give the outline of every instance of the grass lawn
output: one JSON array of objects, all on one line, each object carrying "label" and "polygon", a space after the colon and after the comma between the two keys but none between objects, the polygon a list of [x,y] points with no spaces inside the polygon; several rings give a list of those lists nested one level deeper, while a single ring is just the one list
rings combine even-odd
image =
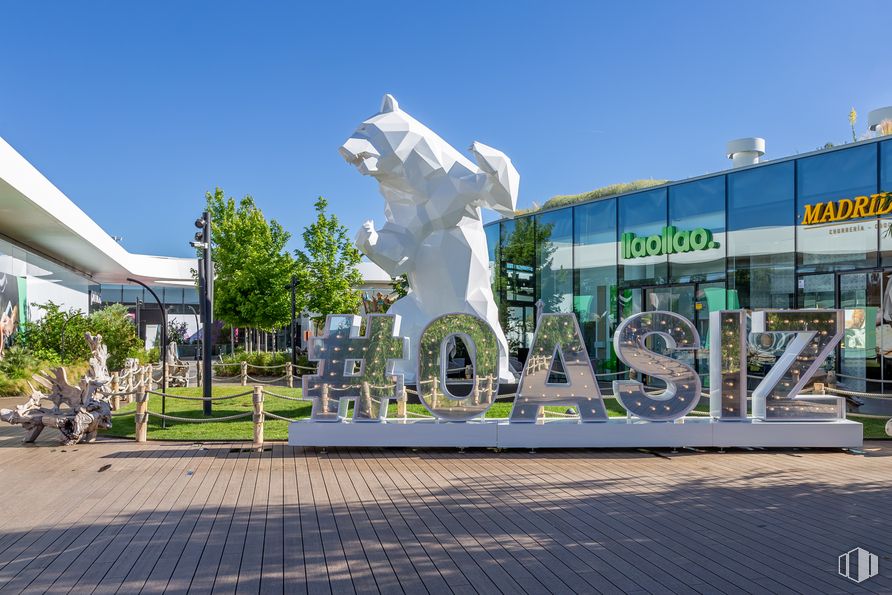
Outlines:
[{"label": "grass lawn", "polygon": [[[197,442],[218,440],[225,441],[251,440],[253,436],[253,423],[250,417],[230,421],[203,423],[168,421],[166,428],[162,428],[160,418],[149,415],[148,439],[154,440],[193,441]],[[309,402],[279,399],[267,394],[264,400],[265,411],[293,419],[307,418],[311,407]],[[251,393],[242,396],[213,403],[213,417],[224,417],[253,411]],[[202,401],[167,398],[166,413],[178,417],[206,419],[202,412]],[[864,439],[887,438],[884,429],[886,420],[882,419],[849,416],[853,420],[864,424]],[[113,418],[113,427],[103,433],[107,435],[134,438],[134,416]],[[265,440],[286,440],[288,422],[277,420],[267,419],[265,423]],[[487,418],[504,418],[509,416],[512,402],[496,402],[487,413]],[[249,391],[251,387],[231,386],[215,386],[214,397],[238,394]],[[627,414],[615,399],[604,399],[610,417],[623,417]],[[195,397],[201,396],[201,388],[170,388],[171,394]],[[148,407],[150,412],[161,413],[161,398],[156,395],[150,395]],[[273,392],[294,397],[300,396],[301,390],[273,386]],[[408,411],[427,415],[427,410],[421,404],[408,404]],[[388,413],[390,417],[396,417],[396,403],[391,403]],[[120,410],[126,412],[135,410],[135,404],[131,403]],[[564,412],[567,408],[555,407],[547,410]],[[698,409],[709,409],[702,405]]]}]

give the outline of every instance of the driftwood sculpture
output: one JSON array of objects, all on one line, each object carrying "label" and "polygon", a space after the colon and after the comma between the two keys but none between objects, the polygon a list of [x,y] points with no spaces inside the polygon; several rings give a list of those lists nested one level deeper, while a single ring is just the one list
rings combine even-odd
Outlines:
[{"label": "driftwood sculpture", "polygon": [[[0,420],[13,424],[20,424],[27,432],[23,442],[32,444],[46,427],[58,428],[62,435],[62,444],[73,445],[84,439],[88,442],[95,441],[97,430],[111,428],[111,410],[110,397],[101,390],[110,380],[107,364],[108,351],[100,335],[85,334],[92,352],[87,373],[76,386],[69,384],[64,367],[34,375],[34,380],[48,392],[42,392],[29,383],[32,393],[29,401],[12,409],[0,409]],[[43,401],[52,402],[52,407],[43,407]]]},{"label": "driftwood sculpture", "polygon": [[178,358],[176,341],[168,344],[166,355],[168,378],[168,387],[188,387],[188,364],[184,363]]}]

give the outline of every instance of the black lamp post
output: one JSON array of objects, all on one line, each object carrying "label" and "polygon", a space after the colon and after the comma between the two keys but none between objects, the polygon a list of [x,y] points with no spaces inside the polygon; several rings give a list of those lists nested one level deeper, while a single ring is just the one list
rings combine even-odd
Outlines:
[{"label": "black lamp post", "polygon": [[[166,307],[151,287],[140,281],[132,278],[127,278],[127,281],[138,284],[146,289],[153,297],[158,304],[161,311],[162,320],[161,331],[161,346],[160,351],[161,355],[162,375],[162,415],[166,415],[166,394],[168,386],[167,373],[167,343],[168,345],[167,330],[168,324]],[[162,428],[166,428],[166,420],[162,419]]]},{"label": "black lamp post", "polygon": [[213,323],[213,291],[214,273],[211,249],[211,220],[209,212],[205,211],[200,218],[195,221],[195,225],[199,230],[195,235],[195,241],[189,243],[195,248],[201,250],[201,255],[198,260],[198,268],[200,311],[202,320],[202,358],[203,364],[202,371],[203,375],[202,380],[203,412],[205,416],[210,416],[212,412],[212,345],[211,334]]},{"label": "black lamp post", "polygon": [[296,275],[292,275],[290,283],[284,287],[291,290],[291,324],[290,328],[291,344],[291,362],[293,366],[297,366],[297,350],[296,313],[296,291],[298,280]]}]

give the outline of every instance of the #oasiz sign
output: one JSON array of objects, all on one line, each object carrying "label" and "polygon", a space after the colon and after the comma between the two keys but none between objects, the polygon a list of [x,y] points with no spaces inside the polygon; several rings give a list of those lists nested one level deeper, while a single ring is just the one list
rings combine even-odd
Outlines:
[{"label": "#oasiz sign", "polygon": [[[372,313],[365,320],[365,332],[361,333],[362,318],[355,316],[328,316],[324,336],[310,339],[309,358],[318,362],[317,375],[303,377],[303,395],[312,401],[311,422],[386,422],[388,403],[404,395],[403,375],[393,373],[394,361],[407,357],[409,348],[417,351],[417,395],[430,414],[441,421],[460,422],[481,419],[499,394],[499,341],[489,323],[471,314],[453,313],[437,317],[422,331],[418,346],[399,334],[399,316]],[[843,337],[844,322],[842,310],[777,310],[748,312],[738,310],[711,312],[709,332],[709,400],[711,421],[835,421],[845,416],[841,398],[799,395]],[[698,350],[701,340],[692,322],[672,312],[656,311],[631,315],[619,325],[612,340],[618,358],[636,373],[665,383],[663,391],[648,389],[638,380],[614,380],[613,392],[620,405],[637,421],[670,422],[684,417],[699,404],[702,388],[700,376],[689,363],[652,350],[650,338],[659,337],[669,353]],[[574,408],[581,423],[608,422],[608,415],[575,315],[567,313],[541,313],[507,424],[534,424],[547,405]],[[747,370],[749,345],[764,344],[764,339],[780,347],[773,365],[751,393],[751,418],[748,411]],[[473,377],[463,383],[448,380],[450,354],[458,337],[467,348]],[[348,400],[353,402],[351,419],[346,414]]]}]

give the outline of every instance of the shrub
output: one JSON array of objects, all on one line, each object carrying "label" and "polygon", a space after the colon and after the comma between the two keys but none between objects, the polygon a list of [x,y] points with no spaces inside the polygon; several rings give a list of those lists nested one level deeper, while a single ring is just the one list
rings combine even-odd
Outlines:
[{"label": "shrub", "polygon": [[38,370],[42,362],[38,357],[27,348],[20,346],[13,346],[5,351],[3,359],[0,362],[0,374],[11,380],[17,380],[30,378],[32,374]]},{"label": "shrub", "polygon": [[[109,354],[108,363],[109,370],[117,370],[123,367],[124,360],[132,356],[142,360],[146,357],[135,327],[128,314],[126,307],[120,304],[113,304],[88,316],[78,310],[62,311],[60,306],[52,302],[44,304],[31,304],[43,310],[44,314],[40,320],[25,323],[17,339],[19,345],[27,347],[30,352],[44,361],[55,364],[62,363],[85,362],[91,355],[90,348],[84,338],[86,332],[102,335]],[[64,362],[62,360],[64,347]]]},{"label": "shrub", "polygon": [[[129,316],[126,307],[121,304],[114,304],[93,313],[89,318],[89,326],[92,333],[102,335],[105,344],[108,348],[108,370],[118,370],[122,368],[126,359],[132,357],[137,359],[144,350],[142,340],[138,337],[135,326]],[[82,338],[81,342],[85,343]]]},{"label": "shrub", "polygon": [[[291,361],[289,352],[258,352],[248,353],[244,351],[237,352],[221,356],[220,362],[232,365],[222,365],[218,362],[214,367],[214,375],[228,377],[241,375],[241,362],[248,362],[247,374],[253,376],[281,376],[285,374],[284,364]],[[310,365],[306,357],[302,354],[298,359],[298,365],[306,367]],[[292,371],[296,377],[306,371],[299,368]],[[269,366],[277,366],[272,369],[268,369]]]},{"label": "shrub", "polygon": [[[0,362],[0,396],[18,396],[30,394],[28,383],[35,374],[59,366],[58,355],[54,352],[45,352],[51,357],[45,357],[39,352],[35,352],[20,345],[15,345],[6,350],[4,358]],[[86,371],[87,366],[85,362],[81,362],[65,366],[69,380],[72,384],[76,384],[81,375]]]}]

